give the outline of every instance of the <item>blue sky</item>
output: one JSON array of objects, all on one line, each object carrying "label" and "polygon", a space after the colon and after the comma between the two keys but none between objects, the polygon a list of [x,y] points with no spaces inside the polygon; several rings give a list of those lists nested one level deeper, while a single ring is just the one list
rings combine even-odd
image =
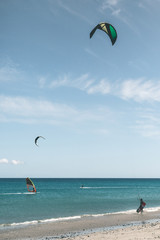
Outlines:
[{"label": "blue sky", "polygon": [[[0,0],[0,7],[0,134],[1,138],[0,145],[0,177],[136,177],[160,177],[160,69],[159,65],[160,55],[160,32],[159,28],[160,18],[160,0],[154,0],[30,0]],[[109,22],[117,29],[118,37],[114,47],[105,32],[97,30],[91,40],[88,33],[100,22]],[[35,147],[34,140],[39,134],[46,139],[39,139],[39,147]]]}]

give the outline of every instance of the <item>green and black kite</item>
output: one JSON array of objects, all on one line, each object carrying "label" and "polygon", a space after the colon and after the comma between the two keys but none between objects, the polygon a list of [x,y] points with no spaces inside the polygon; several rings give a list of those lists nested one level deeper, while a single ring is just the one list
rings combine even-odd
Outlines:
[{"label": "green and black kite", "polygon": [[116,41],[117,37],[117,33],[115,29],[111,24],[105,22],[101,22],[103,23],[100,23],[94,28],[93,29],[90,33],[90,37],[91,39],[93,35],[97,29],[104,31],[110,38],[110,39],[112,43],[113,46]]}]

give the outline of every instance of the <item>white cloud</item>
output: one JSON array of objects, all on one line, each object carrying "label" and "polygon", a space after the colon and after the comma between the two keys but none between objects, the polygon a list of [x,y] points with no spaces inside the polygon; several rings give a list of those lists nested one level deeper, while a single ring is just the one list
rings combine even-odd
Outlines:
[{"label": "white cloud", "polygon": [[97,80],[93,78],[90,78],[89,74],[84,74],[79,77],[75,79],[72,79],[69,75],[65,75],[62,77],[60,77],[56,80],[51,82],[50,86],[48,87],[52,88],[65,87],[76,88],[89,94],[100,94],[105,95],[110,94],[115,95],[123,99],[124,100],[133,100],[137,102],[147,101],[148,102],[154,101],[159,102],[160,100],[160,80],[152,80],[154,79],[148,80],[144,78],[132,79],[130,79],[124,80],[120,82],[120,81],[111,85],[107,79],[101,79]]},{"label": "white cloud", "polygon": [[88,48],[85,48],[85,52],[86,52],[90,55],[98,59],[98,61],[103,63],[109,67],[111,67],[115,69],[117,69],[117,68],[116,64],[115,64],[108,59],[106,58],[104,58],[97,54],[95,52]]},{"label": "white cloud", "polygon": [[110,91],[110,84],[105,80],[101,80],[98,84],[94,84],[96,85],[90,87],[87,91],[90,95],[91,94],[100,93],[104,95],[104,94],[108,94]]},{"label": "white cloud", "polygon": [[158,137],[159,139],[160,135],[160,130],[157,126],[150,124],[148,124],[144,122],[139,122],[135,128],[142,136],[147,137],[155,137],[153,138]]},{"label": "white cloud", "polygon": [[94,52],[90,49],[88,48],[86,48],[85,51],[92,56],[93,56],[99,59],[99,56]]},{"label": "white cloud", "polygon": [[[120,14],[122,11],[120,7],[120,2],[123,0],[104,0],[100,6],[100,11],[103,12],[105,12],[108,8],[110,12],[111,10],[112,15],[117,16],[115,17],[119,17],[123,19],[122,15],[121,17]],[[124,5],[123,8],[124,10]]]},{"label": "white cloud", "polygon": [[155,119],[154,119],[156,114],[154,113],[151,114],[151,115],[147,117],[148,116],[141,116],[141,114],[138,116],[140,116],[140,120],[136,121],[136,125],[133,128],[138,132],[144,137],[155,138],[160,138],[160,121],[158,118],[155,122]]},{"label": "white cloud", "polygon": [[113,11],[112,14],[114,16],[118,17],[120,15],[121,11],[121,9],[117,9]]},{"label": "white cloud", "polygon": [[94,79],[93,78],[89,78],[89,76],[88,74],[84,74],[79,77],[73,80],[69,75],[64,75],[64,77],[60,78],[57,80],[51,82],[50,86],[51,88],[62,87],[69,87],[76,88],[82,91],[84,91],[89,94],[93,94],[98,93],[105,95],[103,94],[108,94],[110,91],[110,86],[109,82],[105,79],[103,79],[98,82]]},{"label": "white cloud", "polygon": [[69,76],[67,75],[62,76],[64,77],[59,77],[58,80],[55,80],[50,83],[50,88],[62,87],[67,86],[71,86],[71,85],[70,81],[71,83]]},{"label": "white cloud", "polygon": [[17,97],[0,96],[0,107],[1,113],[3,112],[7,114],[8,116],[10,115],[26,117],[30,117],[31,116],[36,118],[50,116],[63,116],[68,112],[72,113],[72,114],[76,112],[74,109],[64,104],[54,104],[51,102],[43,100],[36,100],[31,98]]},{"label": "white cloud", "polygon": [[104,0],[102,3],[101,9],[102,8],[104,10],[108,8],[114,7],[118,5],[120,1],[121,0]]},{"label": "white cloud", "polygon": [[134,16],[132,17],[132,14],[129,14],[129,10],[127,9],[127,5],[126,5],[124,0],[102,0],[104,1],[99,1],[100,8],[99,6],[100,13],[101,12],[106,15],[106,11],[109,15],[110,14],[118,19],[124,23],[128,26],[137,34],[139,34],[139,32],[137,32],[137,28],[133,20],[131,19],[135,17]]},{"label": "white cloud", "polygon": [[11,163],[14,165],[24,164],[24,162],[16,160],[12,160]]},{"label": "white cloud", "polygon": [[153,0],[155,1],[151,0],[142,0],[140,1],[139,1],[138,5],[139,7],[144,9],[148,11],[151,10],[152,7],[152,9],[155,8],[159,7],[160,1],[160,0]]},{"label": "white cloud", "polygon": [[58,0],[57,2],[61,8],[65,9],[68,13],[80,18],[81,19],[88,23],[90,23],[92,22],[88,19],[90,18],[88,18],[82,14],[81,14],[77,11],[70,7],[69,8],[67,4],[64,4],[64,1]]},{"label": "white cloud", "polygon": [[8,159],[4,158],[2,159],[0,159],[0,164],[8,164],[9,163]]},{"label": "white cloud", "polygon": [[20,97],[16,97],[0,96],[0,110],[1,114],[0,117],[0,121],[12,122],[31,123],[35,123],[40,122],[52,124],[69,124],[76,123],[82,121],[101,121],[108,112],[104,109],[94,108],[94,110],[89,109],[81,110],[74,107],[66,104],[62,104],[54,103],[48,101],[42,100],[37,100],[29,98]]},{"label": "white cloud", "polygon": [[160,81],[147,80],[143,79],[131,79],[124,81],[121,86],[120,94],[123,99],[126,100],[132,99],[133,100],[138,102],[145,101],[160,101]]},{"label": "white cloud", "polygon": [[13,65],[15,64],[8,62],[10,63],[7,63],[4,65],[0,67],[0,82],[5,81],[17,81],[18,78],[19,80],[21,76],[21,72],[17,69],[17,65]]},{"label": "white cloud", "polygon": [[[151,106],[143,104],[142,107],[135,107],[137,108],[132,107],[132,113],[131,111],[129,115],[130,117],[130,128],[134,130],[137,133],[144,137],[151,138],[160,138],[160,119],[159,106],[156,104],[151,104]],[[139,106],[141,106],[140,104]]]},{"label": "white cloud", "polygon": [[39,86],[40,88],[44,88],[46,82],[46,78],[44,77],[40,77],[39,80]]},{"label": "white cloud", "polygon": [[9,161],[8,159],[4,158],[2,159],[0,159],[0,164],[9,164],[10,163],[14,165],[24,164],[24,162],[16,160],[13,160]]},{"label": "white cloud", "polygon": [[109,130],[107,129],[95,129],[94,132],[95,134],[104,136],[108,136],[109,134]]}]

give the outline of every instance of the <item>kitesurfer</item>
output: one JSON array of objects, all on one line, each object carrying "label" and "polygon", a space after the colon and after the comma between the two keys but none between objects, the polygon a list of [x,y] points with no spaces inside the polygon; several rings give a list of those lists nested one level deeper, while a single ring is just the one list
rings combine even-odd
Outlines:
[{"label": "kitesurfer", "polygon": [[141,212],[142,213],[143,212],[143,208],[144,208],[146,204],[141,197],[140,201],[140,205],[138,209],[137,208],[137,213]]}]

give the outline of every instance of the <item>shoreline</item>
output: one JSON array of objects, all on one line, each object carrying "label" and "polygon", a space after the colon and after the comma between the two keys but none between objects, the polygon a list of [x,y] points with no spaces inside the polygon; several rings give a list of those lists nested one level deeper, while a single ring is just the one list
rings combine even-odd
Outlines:
[{"label": "shoreline", "polygon": [[53,222],[42,223],[38,223],[30,225],[20,226],[22,227],[6,228],[4,227],[0,232],[0,239],[7,240],[17,240],[22,239],[20,240],[32,239],[36,240],[49,239],[47,240],[54,239],[59,239],[63,238],[70,239],[75,239],[79,236],[91,235],[95,234],[96,235],[104,232],[118,231],[132,227],[136,228],[139,226],[149,225],[155,224],[160,226],[160,210],[150,212],[144,211],[143,214],[131,213],[116,213],[107,215],[99,216],[82,216],[84,217],[69,220],[65,220]]},{"label": "shoreline", "polygon": [[[42,224],[46,223],[50,223],[59,222],[68,221],[85,218],[88,217],[88,218],[91,217],[95,218],[98,217],[103,217],[113,215],[126,215],[133,214],[137,213],[135,209],[131,209],[129,210],[120,211],[116,212],[102,213],[86,214],[74,216],[64,216],[64,217],[40,219],[27,220],[23,222],[4,223],[0,223],[0,231],[7,228],[9,229],[25,227],[31,225]],[[145,208],[144,212],[146,213],[144,214],[151,213],[156,213],[160,212],[160,206],[155,207]]]}]

